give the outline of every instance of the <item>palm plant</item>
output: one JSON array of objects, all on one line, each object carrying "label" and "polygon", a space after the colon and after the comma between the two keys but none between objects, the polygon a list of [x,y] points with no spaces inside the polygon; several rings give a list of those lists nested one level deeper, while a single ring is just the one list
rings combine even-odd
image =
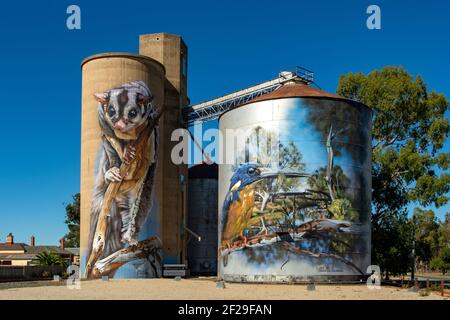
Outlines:
[{"label": "palm plant", "polygon": [[58,254],[45,251],[38,254],[37,254],[36,258],[39,265],[43,265],[48,266],[53,265],[64,266],[68,263]]}]

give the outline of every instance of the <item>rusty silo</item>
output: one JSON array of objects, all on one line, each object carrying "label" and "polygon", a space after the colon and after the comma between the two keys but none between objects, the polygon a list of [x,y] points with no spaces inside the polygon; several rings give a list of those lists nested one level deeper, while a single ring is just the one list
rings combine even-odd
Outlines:
[{"label": "rusty silo", "polygon": [[[370,262],[371,144],[371,109],[357,102],[313,88],[303,83],[289,82],[278,89],[222,114],[219,119],[219,126],[222,132],[227,129],[240,130],[235,136],[242,138],[234,147],[235,153],[232,161],[219,165],[219,247],[218,270],[219,277],[227,281],[250,282],[353,281],[363,279]],[[234,142],[226,140],[225,145]]]}]

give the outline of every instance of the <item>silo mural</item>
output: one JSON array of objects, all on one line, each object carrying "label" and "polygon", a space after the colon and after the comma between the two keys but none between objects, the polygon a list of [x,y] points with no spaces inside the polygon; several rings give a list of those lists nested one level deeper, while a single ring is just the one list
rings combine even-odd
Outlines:
[{"label": "silo mural", "polygon": [[87,277],[98,275],[114,274],[117,268],[130,261],[146,258],[147,264],[156,276],[161,275],[160,239],[154,236],[138,243],[139,233],[149,214],[152,206],[152,199],[155,171],[157,163],[159,136],[157,123],[161,113],[153,103],[153,96],[146,84],[142,81],[133,81],[94,95],[99,104],[98,109],[98,118],[102,133],[102,142],[98,149],[91,213],[90,233],[89,237],[86,270]]},{"label": "silo mural", "polygon": [[[342,98],[281,96],[283,89],[278,89],[277,99],[271,99],[269,94],[264,98],[227,112],[220,117],[220,129],[239,129],[244,142],[236,146],[234,163],[219,165],[219,276],[227,281],[285,282],[306,281],[357,280],[364,276],[367,267],[370,263],[370,211],[371,191],[370,128],[371,110],[363,105]],[[302,86],[294,85],[289,90]]]},{"label": "silo mural", "polygon": [[162,191],[161,177],[162,172],[158,157],[160,153],[159,119],[163,114],[164,88],[164,67],[154,60],[147,57],[123,53],[109,53],[88,57],[82,64],[82,125],[81,190],[81,244],[80,248],[82,275],[87,278],[96,278],[102,276],[122,278],[137,278],[160,277],[162,272],[161,211],[160,207]]}]

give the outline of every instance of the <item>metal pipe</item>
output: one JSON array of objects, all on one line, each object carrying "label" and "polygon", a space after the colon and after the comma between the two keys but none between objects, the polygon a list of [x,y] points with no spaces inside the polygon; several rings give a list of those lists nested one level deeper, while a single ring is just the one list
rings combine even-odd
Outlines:
[{"label": "metal pipe", "polygon": [[195,237],[196,237],[199,242],[201,241],[201,236],[197,234],[186,226],[184,226],[184,229],[189,232],[189,233]]}]

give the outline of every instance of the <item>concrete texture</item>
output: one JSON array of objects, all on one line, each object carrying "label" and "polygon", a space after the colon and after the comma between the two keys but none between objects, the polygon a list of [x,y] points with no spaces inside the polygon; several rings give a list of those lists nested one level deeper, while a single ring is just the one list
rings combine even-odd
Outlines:
[{"label": "concrete texture", "polygon": [[162,170],[163,177],[162,184],[162,202],[160,202],[162,213],[162,232],[163,254],[164,263],[184,263],[186,256],[186,234],[184,228],[186,221],[186,204],[187,198],[186,194],[187,186],[187,165],[174,165],[171,160],[171,150],[178,142],[171,142],[171,135],[174,130],[183,127],[181,109],[188,104],[187,91],[187,48],[181,37],[165,33],[153,34],[141,35],[139,39],[139,53],[154,59],[164,65],[166,73],[164,100],[164,114],[160,121],[161,139],[158,170]]}]

